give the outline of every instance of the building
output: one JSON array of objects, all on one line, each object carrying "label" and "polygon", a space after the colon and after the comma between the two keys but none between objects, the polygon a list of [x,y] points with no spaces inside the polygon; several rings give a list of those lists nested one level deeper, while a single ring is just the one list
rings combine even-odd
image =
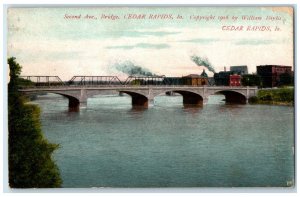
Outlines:
[{"label": "building", "polygon": [[193,85],[195,86],[208,85],[208,78],[203,77],[200,75],[195,74],[192,74],[182,77],[182,81],[183,85]]},{"label": "building", "polygon": [[193,85],[195,86],[208,85],[208,76],[203,68],[203,73],[202,71],[201,75],[196,74],[192,74],[182,77],[183,86],[184,85]]},{"label": "building", "polygon": [[234,72],[236,74],[241,75],[248,74],[248,70],[247,65],[242,65],[240,66],[230,66],[230,71]]},{"label": "building", "polygon": [[261,66],[257,66],[257,73],[261,78],[263,87],[275,87],[279,85],[280,85],[280,76],[283,74],[288,74],[291,76],[293,75],[291,66],[273,65],[259,65]]},{"label": "building", "polygon": [[233,74],[235,75],[230,75],[229,78],[229,85],[232,86],[241,86],[241,75]]},{"label": "building", "polygon": [[183,85],[193,85],[195,86],[208,85],[208,76],[205,71],[204,69],[201,75],[196,74],[192,74],[182,77],[182,79]]}]

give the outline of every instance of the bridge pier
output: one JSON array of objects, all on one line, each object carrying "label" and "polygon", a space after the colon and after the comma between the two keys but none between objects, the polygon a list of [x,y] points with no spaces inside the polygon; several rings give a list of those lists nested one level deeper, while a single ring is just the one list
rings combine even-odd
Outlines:
[{"label": "bridge pier", "polygon": [[154,106],[154,98],[148,98],[148,106]]},{"label": "bridge pier", "polygon": [[132,105],[135,106],[148,107],[148,100],[145,96],[145,98],[141,97],[132,97]]},{"label": "bridge pier", "polygon": [[69,107],[69,111],[79,111],[79,108],[80,104],[79,100],[76,99],[72,97],[68,97],[69,102],[68,107]]},{"label": "bridge pier", "polygon": [[86,108],[87,106],[87,102],[74,102],[69,100],[69,106],[68,104],[69,110],[70,111],[78,112],[80,109],[81,108]]},{"label": "bridge pier", "polygon": [[64,95],[64,96],[68,98],[69,102],[68,107],[69,107],[69,111],[79,111],[80,108],[84,108],[87,107],[87,97],[86,90],[83,89],[82,91],[81,89],[77,96],[77,98],[75,97]]},{"label": "bridge pier", "polygon": [[208,98],[203,98],[203,105],[206,105],[208,102]]},{"label": "bridge pier", "polygon": [[147,108],[149,103],[149,101],[147,97],[141,94],[133,92],[126,91],[122,91],[121,93],[125,93],[131,96],[132,100],[132,106],[144,107]]}]

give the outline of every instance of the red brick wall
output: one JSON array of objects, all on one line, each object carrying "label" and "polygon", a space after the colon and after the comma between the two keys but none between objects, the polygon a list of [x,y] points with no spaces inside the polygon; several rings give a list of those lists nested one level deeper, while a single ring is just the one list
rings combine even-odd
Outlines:
[{"label": "red brick wall", "polygon": [[230,75],[230,79],[229,82],[230,84],[228,85],[233,86],[241,86],[241,76],[239,75]]}]

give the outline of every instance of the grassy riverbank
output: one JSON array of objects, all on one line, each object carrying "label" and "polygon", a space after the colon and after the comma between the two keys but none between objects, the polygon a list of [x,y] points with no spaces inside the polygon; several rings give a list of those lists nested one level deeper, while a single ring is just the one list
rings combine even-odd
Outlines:
[{"label": "grassy riverbank", "polygon": [[262,104],[281,105],[294,105],[294,88],[292,87],[282,87],[284,88],[268,89],[263,89],[258,91],[258,95],[256,97],[252,97],[249,99],[249,103],[252,104]]}]

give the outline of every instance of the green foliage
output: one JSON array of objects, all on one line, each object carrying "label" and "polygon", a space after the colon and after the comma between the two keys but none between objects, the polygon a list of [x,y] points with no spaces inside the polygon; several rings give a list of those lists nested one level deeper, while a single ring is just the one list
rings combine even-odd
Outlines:
[{"label": "green foliage", "polygon": [[278,88],[278,89],[260,90],[259,90],[257,98],[258,98],[258,103],[275,104],[293,104],[294,102],[294,88]]},{"label": "green foliage", "polygon": [[19,76],[21,72],[21,67],[15,60],[17,59],[14,57],[12,57],[8,59],[8,61],[10,72],[10,79],[13,80],[17,79]]},{"label": "green foliage", "polygon": [[9,185],[13,188],[45,188],[60,187],[62,182],[58,168],[51,158],[52,153],[58,148],[58,145],[49,143],[43,136],[40,121],[40,109],[34,105],[25,104],[26,100],[17,91],[20,83],[19,76],[22,67],[15,61],[15,58],[9,58],[8,61],[10,68],[10,80],[8,92],[8,116],[9,144]]},{"label": "green foliage", "polygon": [[250,104],[254,104],[258,103],[259,100],[257,96],[252,96],[254,97],[250,97],[248,100],[248,101]]},{"label": "green foliage", "polygon": [[17,81],[18,86],[21,87],[27,86],[28,88],[28,86],[33,87],[35,86],[35,83],[29,80],[21,78],[18,78]]},{"label": "green foliage", "polygon": [[261,77],[257,75],[253,74],[246,74],[248,75],[243,75],[241,81],[243,86],[261,86],[262,82]]},{"label": "green foliage", "polygon": [[11,92],[17,92],[18,82],[19,76],[21,72],[21,67],[15,60],[16,58],[14,57],[12,57],[8,59],[8,61],[10,72],[9,77],[10,75],[10,81],[8,87],[8,91]]}]

